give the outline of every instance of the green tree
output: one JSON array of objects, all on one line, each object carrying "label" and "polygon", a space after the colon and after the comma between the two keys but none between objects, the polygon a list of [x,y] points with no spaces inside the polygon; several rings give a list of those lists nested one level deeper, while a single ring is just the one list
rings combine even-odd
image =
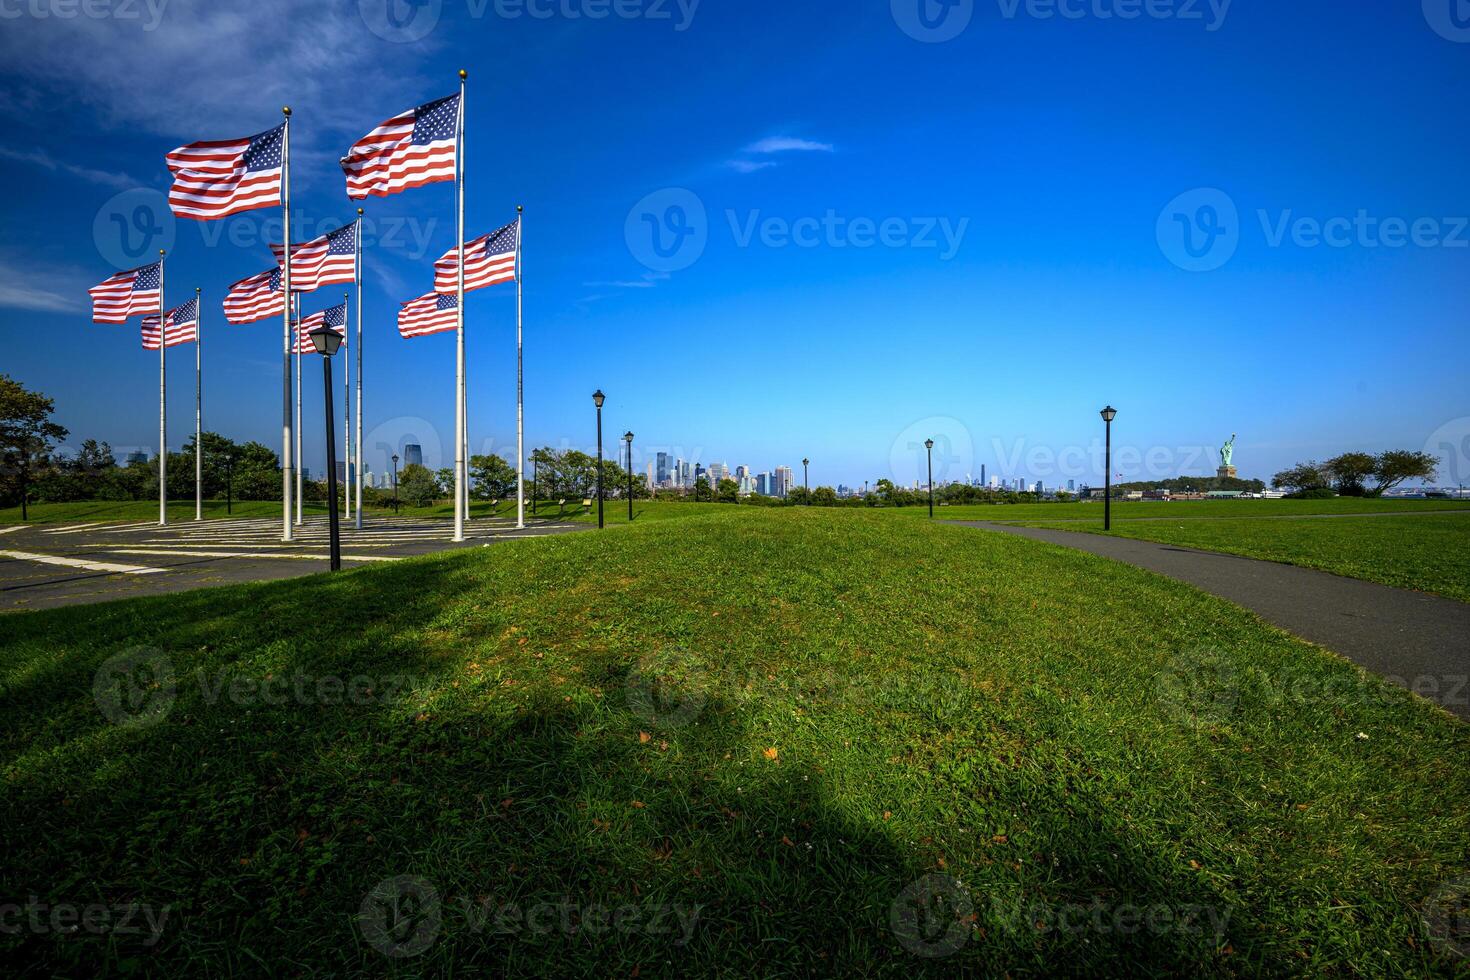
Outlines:
[{"label": "green tree", "polygon": [[788,505],[797,506],[803,506],[809,504],[811,495],[804,486],[796,486],[789,489],[785,500]]},{"label": "green tree", "polygon": [[440,496],[440,485],[434,474],[421,464],[408,464],[399,471],[398,485],[400,497],[411,506],[424,507],[433,504]]},{"label": "green tree", "polygon": [[498,454],[472,456],[470,460],[471,498],[479,500],[493,500],[507,498],[515,493],[517,476],[515,468]]},{"label": "green tree", "polygon": [[1323,466],[1315,461],[1301,463],[1275,474],[1271,482],[1274,488],[1297,492],[1328,488],[1333,480]]},{"label": "green tree", "polygon": [[1440,461],[1438,457],[1420,451],[1402,450],[1390,450],[1376,457],[1373,473],[1376,485],[1371,491],[1372,496],[1379,496],[1409,479],[1431,480],[1435,477]]},{"label": "green tree", "polygon": [[812,505],[825,507],[833,507],[838,505],[839,501],[835,491],[832,487],[826,486],[820,486],[811,491],[811,501]]},{"label": "green tree", "polygon": [[1372,454],[1360,452],[1348,452],[1328,460],[1322,466],[1334,483],[1334,488],[1342,496],[1365,496],[1368,492],[1365,485],[1366,479],[1373,475],[1378,462]]},{"label": "green tree", "polygon": [[716,496],[719,502],[730,503],[739,503],[739,486],[738,482],[732,479],[725,478],[718,481],[718,488]]},{"label": "green tree", "polygon": [[30,391],[8,375],[0,374],[0,464],[4,465],[0,472],[7,498],[18,496],[22,509],[22,520],[28,520],[27,501],[33,474],[39,466],[44,465],[54,444],[68,435],[67,429],[51,421],[54,410],[54,400],[38,392]]}]

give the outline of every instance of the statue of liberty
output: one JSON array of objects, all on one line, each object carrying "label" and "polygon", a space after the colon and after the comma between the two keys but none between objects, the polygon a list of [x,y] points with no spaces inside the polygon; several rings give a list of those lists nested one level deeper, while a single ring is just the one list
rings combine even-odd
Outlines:
[{"label": "statue of liberty", "polygon": [[1232,464],[1234,443],[1236,439],[1236,434],[1232,434],[1230,440],[1219,450],[1222,468],[1229,468]]}]

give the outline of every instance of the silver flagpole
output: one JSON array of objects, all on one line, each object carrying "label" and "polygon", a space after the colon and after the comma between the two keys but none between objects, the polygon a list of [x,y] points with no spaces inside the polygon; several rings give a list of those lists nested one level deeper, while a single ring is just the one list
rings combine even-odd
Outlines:
[{"label": "silver flagpole", "polygon": [[303,517],[303,475],[302,466],[303,460],[301,422],[302,409],[301,370],[301,358],[299,338],[300,326],[300,305],[299,296],[291,296],[292,302],[287,305],[294,307],[294,320],[292,334],[295,350],[295,417],[294,450],[296,473],[295,496],[295,524],[300,527]]},{"label": "silver flagpole", "polygon": [[[343,486],[345,514],[349,519],[352,515],[352,448],[350,358],[344,356],[343,367],[344,389],[344,442],[343,463],[344,475]],[[347,329],[347,318],[345,314],[349,311],[350,294],[344,293],[344,312],[343,331],[345,336]]]},{"label": "silver flagpole", "polygon": [[196,469],[196,521],[202,520],[202,363],[202,308],[201,289],[196,286],[196,437],[195,441]]},{"label": "silver flagpole", "polygon": [[461,81],[461,97],[458,109],[456,152],[457,188],[457,240],[458,258],[457,281],[457,367],[455,501],[454,541],[459,542],[465,540],[464,529],[466,514],[466,462],[465,455],[467,420],[466,414],[464,272],[464,135],[466,71],[461,69],[459,73]]},{"label": "silver flagpole", "polygon": [[282,541],[287,542],[293,541],[292,510],[292,440],[293,432],[291,412],[291,353],[293,346],[291,323],[292,304],[291,261],[289,132],[291,109],[286,107],[282,109],[286,120],[283,138],[283,181],[282,186],[284,251],[283,288],[283,435],[282,469],[283,481],[283,524]]},{"label": "silver flagpole", "polygon": [[160,248],[159,275],[159,370],[160,392],[159,431],[159,526],[167,526],[166,447],[166,365],[165,352],[166,316],[164,278],[165,251]]},{"label": "silver flagpole", "polygon": [[360,530],[362,523],[363,487],[363,450],[362,446],[363,432],[363,383],[362,376],[363,364],[362,341],[362,224],[363,208],[358,208],[358,225],[355,236],[357,251],[355,265],[356,293],[357,373],[356,438],[355,444],[356,504],[355,518],[356,526]]},{"label": "silver flagpole", "polygon": [[523,206],[518,205],[516,264],[517,302],[517,475],[517,529],[525,527],[524,486],[523,374],[522,351],[522,293],[523,271],[522,243],[523,239]]}]

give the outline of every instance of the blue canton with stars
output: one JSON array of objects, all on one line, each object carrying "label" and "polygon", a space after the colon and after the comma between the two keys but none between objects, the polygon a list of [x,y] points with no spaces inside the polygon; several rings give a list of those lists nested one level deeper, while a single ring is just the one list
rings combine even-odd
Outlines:
[{"label": "blue canton with stars", "polygon": [[456,94],[421,106],[414,110],[415,119],[411,141],[415,146],[455,138],[460,97]]},{"label": "blue canton with stars", "polygon": [[243,164],[246,171],[270,170],[282,167],[285,124],[250,138],[250,143],[243,155]]}]

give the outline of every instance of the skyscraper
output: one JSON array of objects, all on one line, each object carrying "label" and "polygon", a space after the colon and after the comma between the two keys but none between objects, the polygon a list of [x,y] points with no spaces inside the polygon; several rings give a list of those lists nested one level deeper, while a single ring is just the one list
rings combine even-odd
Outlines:
[{"label": "skyscraper", "polygon": [[774,496],[785,498],[794,484],[792,468],[785,466],[775,468],[774,479]]},{"label": "skyscraper", "polygon": [[403,462],[405,466],[410,465],[423,465],[422,449],[420,445],[416,444],[405,444],[403,450]]},{"label": "skyscraper", "polygon": [[670,458],[669,454],[665,452],[657,452],[656,457],[655,478],[657,485],[664,485],[670,482],[670,474],[669,470]]}]

